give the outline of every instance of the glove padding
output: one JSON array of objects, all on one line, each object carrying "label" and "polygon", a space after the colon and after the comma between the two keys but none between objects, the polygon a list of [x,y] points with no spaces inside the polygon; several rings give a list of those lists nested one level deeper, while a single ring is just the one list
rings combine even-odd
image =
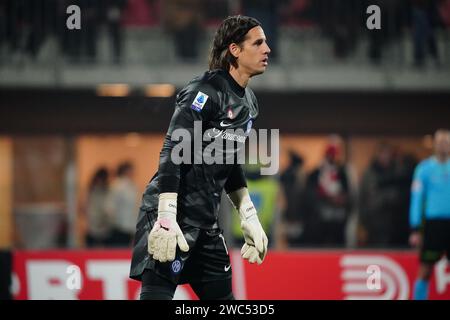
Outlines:
[{"label": "glove padding", "polygon": [[164,193],[160,195],[158,213],[158,217],[148,237],[148,253],[153,256],[153,259],[162,262],[173,261],[175,258],[177,244],[183,252],[187,252],[189,249],[187,242],[176,220],[176,201],[177,193]]},{"label": "glove padding", "polygon": [[241,250],[241,254],[243,258],[248,260],[251,263],[256,263],[261,264],[263,261],[267,253],[268,239],[262,227],[258,218],[257,212],[251,199],[247,188],[244,187],[228,194],[230,200],[238,211],[241,221],[241,229],[243,233],[245,242]]},{"label": "glove padding", "polygon": [[267,253],[268,239],[256,215],[250,219],[246,221],[243,220],[241,223],[241,228],[244,236],[245,242],[241,250],[241,254],[243,258],[248,260],[251,263],[256,263],[261,264],[264,260]]}]

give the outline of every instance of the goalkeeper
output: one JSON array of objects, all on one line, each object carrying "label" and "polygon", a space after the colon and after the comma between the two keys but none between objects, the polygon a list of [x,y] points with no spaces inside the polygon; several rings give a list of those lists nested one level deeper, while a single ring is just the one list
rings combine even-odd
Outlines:
[{"label": "goalkeeper", "polygon": [[[214,36],[209,59],[209,71],[194,79],[177,94],[175,110],[161,151],[158,172],[153,176],[144,193],[138,219],[130,273],[130,277],[142,282],[140,299],[172,299],[178,284],[189,283],[199,299],[233,299],[230,259],[222,232],[217,223],[221,194],[224,189],[239,213],[245,241],[241,251],[242,257],[252,263],[262,263],[266,255],[268,242],[249,194],[243,170],[236,160],[239,152],[243,150],[245,142],[259,111],[255,95],[247,85],[250,78],[265,71],[270,51],[262,28],[258,20],[243,16],[233,16],[224,20]],[[214,160],[221,156],[222,161],[210,162],[200,161],[212,144],[215,152]],[[185,142],[190,142],[189,151],[175,152]],[[176,139],[181,133],[189,132],[188,138]],[[174,158],[175,153],[183,157],[182,163]],[[201,141],[201,148],[195,148],[197,141]],[[202,129],[198,133],[198,123]]]}]

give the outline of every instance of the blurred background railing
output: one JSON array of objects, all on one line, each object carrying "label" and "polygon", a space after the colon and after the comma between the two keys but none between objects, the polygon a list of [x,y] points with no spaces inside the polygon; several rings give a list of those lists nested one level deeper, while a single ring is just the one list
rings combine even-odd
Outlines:
[{"label": "blurred background railing", "polygon": [[[115,0],[105,1],[25,0],[2,0],[0,6],[0,85],[71,87],[95,85],[99,82],[112,82],[139,85],[150,83],[171,83],[179,88],[195,73],[201,72],[206,66],[209,43],[219,22],[228,15],[240,13],[255,16],[262,22],[272,51],[270,62],[271,72],[255,81],[254,87],[287,89],[334,88],[415,88],[419,86],[432,88],[448,88],[450,67],[450,1],[370,0],[284,0],[280,1],[224,0]],[[67,8],[71,3],[81,7],[81,30],[66,29]],[[368,30],[366,8],[374,3],[381,8],[381,30]]]}]

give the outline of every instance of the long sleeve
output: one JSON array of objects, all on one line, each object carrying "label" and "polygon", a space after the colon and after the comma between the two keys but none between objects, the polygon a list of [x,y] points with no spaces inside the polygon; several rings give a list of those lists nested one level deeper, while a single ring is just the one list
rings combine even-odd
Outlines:
[{"label": "long sleeve", "polygon": [[[194,136],[194,123],[198,121],[202,122],[210,119],[213,114],[214,104],[211,97],[212,93],[208,88],[193,89],[188,87],[184,89],[178,94],[174,113],[171,120],[160,155],[159,168],[158,172],[159,180],[159,187],[160,193],[169,192],[178,192],[180,180],[180,163],[172,158],[172,151],[175,151],[174,154],[181,157],[184,155],[173,148],[179,143],[191,146],[193,145],[193,139],[201,139],[201,136],[197,137]],[[178,129],[185,129],[184,133],[180,139],[174,135]],[[187,132],[190,137],[185,137]]]},{"label": "long sleeve", "polygon": [[228,194],[244,187],[247,187],[246,179],[241,165],[239,164],[235,164],[232,170],[229,175],[224,187],[227,194]]}]

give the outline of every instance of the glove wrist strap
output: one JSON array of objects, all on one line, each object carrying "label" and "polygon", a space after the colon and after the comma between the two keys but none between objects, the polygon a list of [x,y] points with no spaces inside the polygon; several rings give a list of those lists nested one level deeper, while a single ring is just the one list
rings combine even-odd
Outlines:
[{"label": "glove wrist strap", "polygon": [[158,219],[163,218],[176,219],[177,211],[177,193],[162,193],[159,195],[158,212]]},{"label": "glove wrist strap", "polygon": [[250,201],[244,204],[243,204],[239,210],[239,215],[241,219],[241,221],[250,221],[256,219],[258,219],[256,210],[252,202]]},{"label": "glove wrist strap", "polygon": [[231,201],[237,210],[242,221],[248,221],[257,218],[257,213],[253,203],[251,200],[250,195],[247,188],[244,187],[231,193],[228,195]]}]

